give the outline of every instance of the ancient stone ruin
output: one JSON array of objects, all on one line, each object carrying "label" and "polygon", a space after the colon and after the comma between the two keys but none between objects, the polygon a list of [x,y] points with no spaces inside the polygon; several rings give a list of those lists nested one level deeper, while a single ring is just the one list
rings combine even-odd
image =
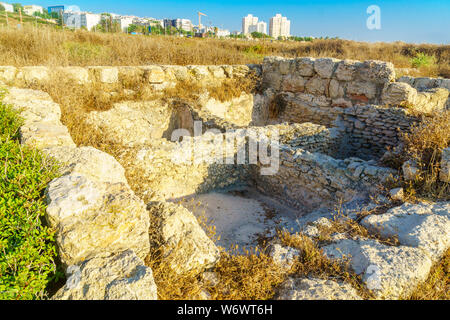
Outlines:
[{"label": "ancient stone ruin", "polygon": [[[143,263],[152,246],[160,246],[164,256],[178,273],[194,270],[201,272],[213,267],[219,258],[219,245],[225,248],[231,245],[256,246],[261,236],[270,239],[278,228],[300,231],[314,239],[319,224],[329,223],[338,203],[351,220],[361,208],[378,205],[372,199],[390,200],[378,194],[380,186],[399,173],[381,164],[380,160],[389,148],[399,145],[399,137],[423,116],[449,108],[450,80],[402,78],[396,81],[393,64],[377,61],[363,62],[325,58],[306,58],[288,59],[269,57],[261,65],[217,66],[73,67],[50,68],[44,67],[0,67],[0,80],[10,90],[3,101],[21,110],[25,121],[21,129],[21,143],[36,147],[62,163],[61,177],[48,184],[46,193],[48,206],[46,219],[57,231],[57,244],[61,261],[67,270],[67,282],[52,299],[156,299],[158,289],[153,279],[152,270]],[[336,233],[333,242],[323,247],[324,252],[331,260],[349,256],[352,268],[369,285],[376,279],[374,290],[378,298],[396,299],[406,295],[429,274],[432,264],[438,261],[450,245],[450,203],[403,204],[382,215],[371,215],[360,222],[371,231],[387,237],[398,236],[399,246],[389,246],[372,239],[348,238]],[[87,112],[83,120],[90,130],[100,132],[120,148],[120,158],[89,146],[76,146],[68,129],[61,121],[61,107],[45,92],[28,89],[49,80],[54,72],[77,85],[101,85],[104,91],[113,96],[113,85],[138,78],[156,92],[176,87],[179,82],[192,82],[202,89],[195,102],[178,99],[160,99],[119,102],[108,110]],[[353,287],[330,279],[290,278],[279,290],[278,299],[361,299]],[[223,102],[211,97],[207,88],[218,87],[227,79],[247,78],[250,73],[257,76],[257,90]],[[276,262],[287,266],[298,252],[275,243],[271,247],[271,254]],[[208,238],[197,219],[202,215],[211,220],[223,238],[216,244]],[[450,152],[446,151],[441,162],[441,181],[450,181]],[[252,157],[250,150],[259,150],[258,157]]]}]

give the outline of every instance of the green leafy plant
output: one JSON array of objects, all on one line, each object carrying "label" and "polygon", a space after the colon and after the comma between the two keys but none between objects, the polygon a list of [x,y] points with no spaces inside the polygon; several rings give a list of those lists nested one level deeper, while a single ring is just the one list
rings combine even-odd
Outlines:
[{"label": "green leafy plant", "polygon": [[427,67],[434,65],[436,62],[436,58],[433,56],[426,55],[425,53],[419,53],[421,52],[417,53],[415,57],[411,59],[411,65],[415,68],[419,68],[424,66]]},{"label": "green leafy plant", "polygon": [[1,103],[3,92],[0,92],[0,163],[2,167],[0,175],[0,300],[21,299],[34,299],[45,298],[48,284],[60,276],[55,263],[56,251],[54,241],[54,232],[43,223],[42,218],[46,209],[44,198],[44,190],[48,183],[57,176],[57,169],[54,163],[47,159],[36,150],[22,146],[17,140],[21,120],[17,112],[10,107]]}]

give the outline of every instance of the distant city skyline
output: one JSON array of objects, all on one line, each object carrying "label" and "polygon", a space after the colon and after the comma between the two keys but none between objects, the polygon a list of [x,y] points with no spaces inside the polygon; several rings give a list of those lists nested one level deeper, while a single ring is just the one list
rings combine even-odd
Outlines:
[{"label": "distant city skyline", "polygon": [[[197,12],[201,11],[208,15],[201,20],[205,24],[212,24],[218,27],[235,31],[242,29],[242,18],[251,13],[262,21],[269,22],[271,17],[279,13],[291,20],[290,34],[295,36],[332,37],[361,41],[382,41],[386,42],[399,41],[418,43],[450,44],[450,0],[431,0],[427,1],[409,0],[387,1],[389,0],[371,1],[343,0],[339,1],[324,0],[319,2],[315,1],[288,1],[244,0],[238,1],[230,0],[225,3],[199,0],[195,1],[154,0],[150,2],[142,0],[138,0],[126,2],[114,0],[107,1],[103,0],[98,1],[76,0],[72,2],[61,1],[14,1],[26,5],[35,4],[45,7],[57,5],[78,5],[81,10],[98,13],[105,12],[110,12],[119,14],[152,17],[160,19],[171,18],[189,19],[197,25]],[[369,30],[365,24],[370,15],[365,11],[372,5],[380,7],[381,17],[381,30]]]}]

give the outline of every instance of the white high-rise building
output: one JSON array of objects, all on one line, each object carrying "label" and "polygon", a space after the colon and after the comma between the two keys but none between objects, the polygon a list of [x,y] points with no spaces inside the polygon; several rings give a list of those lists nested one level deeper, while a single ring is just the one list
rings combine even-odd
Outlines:
[{"label": "white high-rise building", "polygon": [[284,37],[289,37],[290,35],[290,20],[288,20],[285,16],[284,18],[281,14],[277,14],[272,18],[270,20],[270,26],[269,28],[270,36],[276,39],[281,36]]},{"label": "white high-rise building", "polygon": [[256,24],[249,27],[249,32],[250,34],[254,32],[258,32],[260,33],[267,34],[267,23],[261,21]]},{"label": "white high-rise building", "polygon": [[249,29],[250,29],[250,27],[258,24],[258,17],[254,17],[252,14],[248,14],[247,16],[242,19],[242,33],[245,34],[249,34],[251,33]]},{"label": "white high-rise building", "polygon": [[64,23],[67,27],[76,29],[84,27],[90,31],[95,26],[100,23],[101,19],[101,14],[95,14],[84,12],[75,12],[67,11],[63,13],[63,19]]}]

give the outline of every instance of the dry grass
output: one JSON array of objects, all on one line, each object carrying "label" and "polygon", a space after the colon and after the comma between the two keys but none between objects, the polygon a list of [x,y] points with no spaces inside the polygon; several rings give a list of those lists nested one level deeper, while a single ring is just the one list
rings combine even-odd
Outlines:
[{"label": "dry grass", "polygon": [[348,283],[357,290],[361,297],[365,299],[370,299],[374,298],[372,292],[365,287],[360,276],[356,275],[351,269],[348,260],[344,259],[340,261],[335,261],[328,259],[320,248],[309,238],[301,233],[291,234],[289,232],[283,231],[278,234],[283,245],[289,246],[300,250],[301,254],[297,261],[294,264],[291,270],[291,274],[297,277],[305,277],[310,276],[323,279],[330,279],[343,281]]},{"label": "dry grass", "polygon": [[405,299],[412,300],[450,300],[450,248],[445,254],[441,261],[434,266],[433,267],[426,281],[419,285],[410,296]]},{"label": "dry grass", "polygon": [[450,77],[450,45],[441,46],[428,44],[420,45],[401,43],[368,43],[343,40],[316,40],[312,42],[268,41],[255,42],[253,41],[185,38],[154,36],[138,36],[122,34],[110,34],[79,31],[60,30],[50,27],[41,26],[38,28],[25,26],[20,30],[3,28],[0,34],[0,65],[28,66],[35,65],[59,66],[120,65],[139,65],[160,64],[183,65],[208,65],[260,63],[264,56],[274,55],[288,57],[333,57],[341,59],[367,60],[372,59],[392,62],[398,68],[411,68],[418,53],[433,57],[435,63],[421,66],[415,72],[415,76],[437,76]]},{"label": "dry grass", "polygon": [[410,159],[416,162],[420,170],[420,174],[416,177],[415,181],[407,182],[402,182],[405,189],[410,198],[421,198],[431,200],[450,200],[450,184],[439,181],[440,163],[442,151],[450,145],[450,111],[443,111],[445,112],[435,114],[431,117],[427,118],[412,128],[411,132],[403,134],[404,147],[402,160]]}]

